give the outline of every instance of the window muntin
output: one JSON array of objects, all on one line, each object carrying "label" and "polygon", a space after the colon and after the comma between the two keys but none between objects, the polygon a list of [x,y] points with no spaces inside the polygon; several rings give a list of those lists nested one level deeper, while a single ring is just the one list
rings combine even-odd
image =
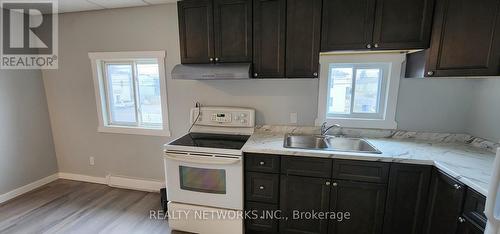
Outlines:
[{"label": "window muntin", "polygon": [[388,75],[390,67],[390,63],[329,63],[328,83],[326,115],[327,118],[344,118],[367,119],[383,119],[386,95]]}]

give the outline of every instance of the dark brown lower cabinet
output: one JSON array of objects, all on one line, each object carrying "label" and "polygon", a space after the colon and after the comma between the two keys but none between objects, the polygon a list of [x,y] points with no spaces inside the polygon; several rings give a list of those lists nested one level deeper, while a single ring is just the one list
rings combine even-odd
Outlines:
[{"label": "dark brown lower cabinet", "polygon": [[266,213],[267,214],[271,215],[274,211],[278,210],[278,205],[261,203],[253,202],[249,202],[247,201],[245,205],[245,211],[250,211],[253,213],[249,213],[249,218],[246,218],[245,223],[245,233],[248,234],[250,233],[255,234],[271,234],[278,233],[278,220],[270,218],[271,217],[266,217]]},{"label": "dark brown lower cabinet", "polygon": [[331,206],[331,211],[336,213],[340,212],[344,213],[349,212],[349,218],[345,217],[342,219],[334,220],[330,220],[329,230],[328,234],[350,234],[354,233],[359,234],[376,234],[381,233],[386,195],[386,185],[380,184],[361,182],[339,181],[334,181],[332,185],[332,193],[330,202]]},{"label": "dark brown lower cabinet", "polygon": [[429,202],[426,215],[426,219],[424,231],[425,234],[453,234],[457,233],[459,223],[459,219],[461,214],[465,195],[465,186],[453,178],[437,170],[433,170],[430,189]]},{"label": "dark brown lower cabinet", "polygon": [[283,211],[282,216],[288,218],[280,220],[279,229],[280,233],[299,234],[327,234],[328,220],[312,219],[306,216],[308,212],[329,212],[330,190],[330,179],[282,175],[280,184],[281,188],[280,193],[280,209]]},{"label": "dark brown lower cabinet", "polygon": [[479,225],[472,220],[467,217],[461,217],[461,222],[458,227],[458,231],[457,234],[483,234],[484,232],[484,228]]},{"label": "dark brown lower cabinet", "polygon": [[390,169],[389,181],[386,204],[383,232],[385,234],[417,234],[421,233],[424,219],[425,211],[427,205],[428,191],[432,167],[430,166],[393,163]]},{"label": "dark brown lower cabinet", "polygon": [[[483,213],[486,198],[448,175],[428,165],[418,165],[402,163],[388,163],[290,156],[255,154],[245,154],[245,210],[268,215],[264,218],[246,218],[245,223],[245,233],[258,234],[380,234],[479,234],[484,232],[486,218]],[[312,214],[325,213],[323,217]]]}]

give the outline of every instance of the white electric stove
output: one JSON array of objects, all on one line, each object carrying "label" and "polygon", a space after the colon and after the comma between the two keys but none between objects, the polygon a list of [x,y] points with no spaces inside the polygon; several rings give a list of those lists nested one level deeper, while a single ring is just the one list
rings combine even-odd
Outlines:
[{"label": "white electric stove", "polygon": [[165,154],[164,159],[166,176],[169,213],[175,215],[169,218],[169,224],[172,229],[204,234],[219,233],[243,233],[243,220],[233,215],[243,211],[243,158],[241,149],[253,132],[255,125],[255,113],[253,109],[226,107],[200,107],[202,108],[192,108],[190,122],[194,124],[191,131],[185,135],[165,145]]}]

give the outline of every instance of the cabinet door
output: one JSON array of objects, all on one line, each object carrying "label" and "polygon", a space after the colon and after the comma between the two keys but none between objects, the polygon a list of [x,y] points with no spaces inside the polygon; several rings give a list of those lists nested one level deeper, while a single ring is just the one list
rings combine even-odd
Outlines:
[{"label": "cabinet door", "polygon": [[186,64],[191,63],[210,63],[210,58],[214,58],[213,31],[213,23],[212,4],[210,0],[186,0],[178,2],[179,28],[181,56],[181,62]]},{"label": "cabinet door", "polygon": [[465,195],[465,190],[464,185],[447,175],[436,170],[434,170],[432,175],[429,200],[426,217],[426,222],[424,228],[424,233],[429,234],[439,233],[442,234],[456,234],[459,222],[459,218],[461,214]]},{"label": "cabinet door", "polygon": [[500,0],[463,0],[459,1],[451,0],[437,0],[433,28],[429,58],[426,69],[426,76],[464,76],[487,75],[498,75],[500,67]]},{"label": "cabinet door", "polygon": [[427,203],[429,186],[432,166],[428,166],[393,163],[390,169],[389,183],[384,220],[383,234],[417,234],[421,233],[424,220],[425,211]]},{"label": "cabinet door", "polygon": [[322,36],[321,51],[345,50],[360,49],[367,49],[371,48],[372,37],[373,33],[375,6],[375,0],[352,0],[348,1],[342,0],[325,0],[323,8]]},{"label": "cabinet door", "polygon": [[253,41],[253,50],[254,78],[283,78],[285,75],[285,47],[286,25],[286,0],[254,0],[253,21],[254,32]]},{"label": "cabinet door", "polygon": [[329,234],[350,234],[354,233],[359,234],[376,234],[381,233],[382,229],[383,218],[386,195],[386,185],[362,182],[357,182],[341,181],[342,180],[333,182],[332,186],[331,207],[332,212],[350,212],[350,218],[346,219],[330,220]]},{"label": "cabinet door", "polygon": [[328,179],[293,176],[287,176],[281,175],[280,204],[280,208],[282,211],[282,217],[288,217],[288,220],[282,219],[280,221],[280,233],[300,234],[327,233],[328,220],[312,219],[309,217],[294,217],[294,212],[328,212],[329,208],[330,190],[330,182]]},{"label": "cabinet door", "polygon": [[321,26],[321,14],[322,0],[287,0],[287,10],[286,65],[286,78],[311,78],[318,77],[319,61],[320,34]]},{"label": "cabinet door", "polygon": [[252,0],[214,0],[214,32],[215,52],[216,62],[252,62]]},{"label": "cabinet door", "polygon": [[483,234],[484,232],[484,228],[479,225],[472,220],[466,217],[462,217],[464,218],[460,218],[460,223],[458,227],[458,231],[457,234]]},{"label": "cabinet door", "polygon": [[429,47],[432,19],[435,0],[377,0],[373,42],[374,49],[424,49]]},{"label": "cabinet door", "polygon": [[278,212],[278,205],[262,203],[252,202],[247,201],[245,207],[246,211],[249,212],[249,216],[253,217],[249,219],[245,219],[245,234],[269,234],[278,233],[278,224],[277,219],[272,219],[266,216],[266,214]]}]

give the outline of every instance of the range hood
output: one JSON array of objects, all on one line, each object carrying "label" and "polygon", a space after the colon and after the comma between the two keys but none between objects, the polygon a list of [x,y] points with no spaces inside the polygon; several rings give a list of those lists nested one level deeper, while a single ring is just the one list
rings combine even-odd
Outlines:
[{"label": "range hood", "polygon": [[213,80],[236,79],[249,79],[250,75],[251,63],[225,63],[223,64],[180,64],[175,66],[172,71],[172,79],[198,80]]}]

